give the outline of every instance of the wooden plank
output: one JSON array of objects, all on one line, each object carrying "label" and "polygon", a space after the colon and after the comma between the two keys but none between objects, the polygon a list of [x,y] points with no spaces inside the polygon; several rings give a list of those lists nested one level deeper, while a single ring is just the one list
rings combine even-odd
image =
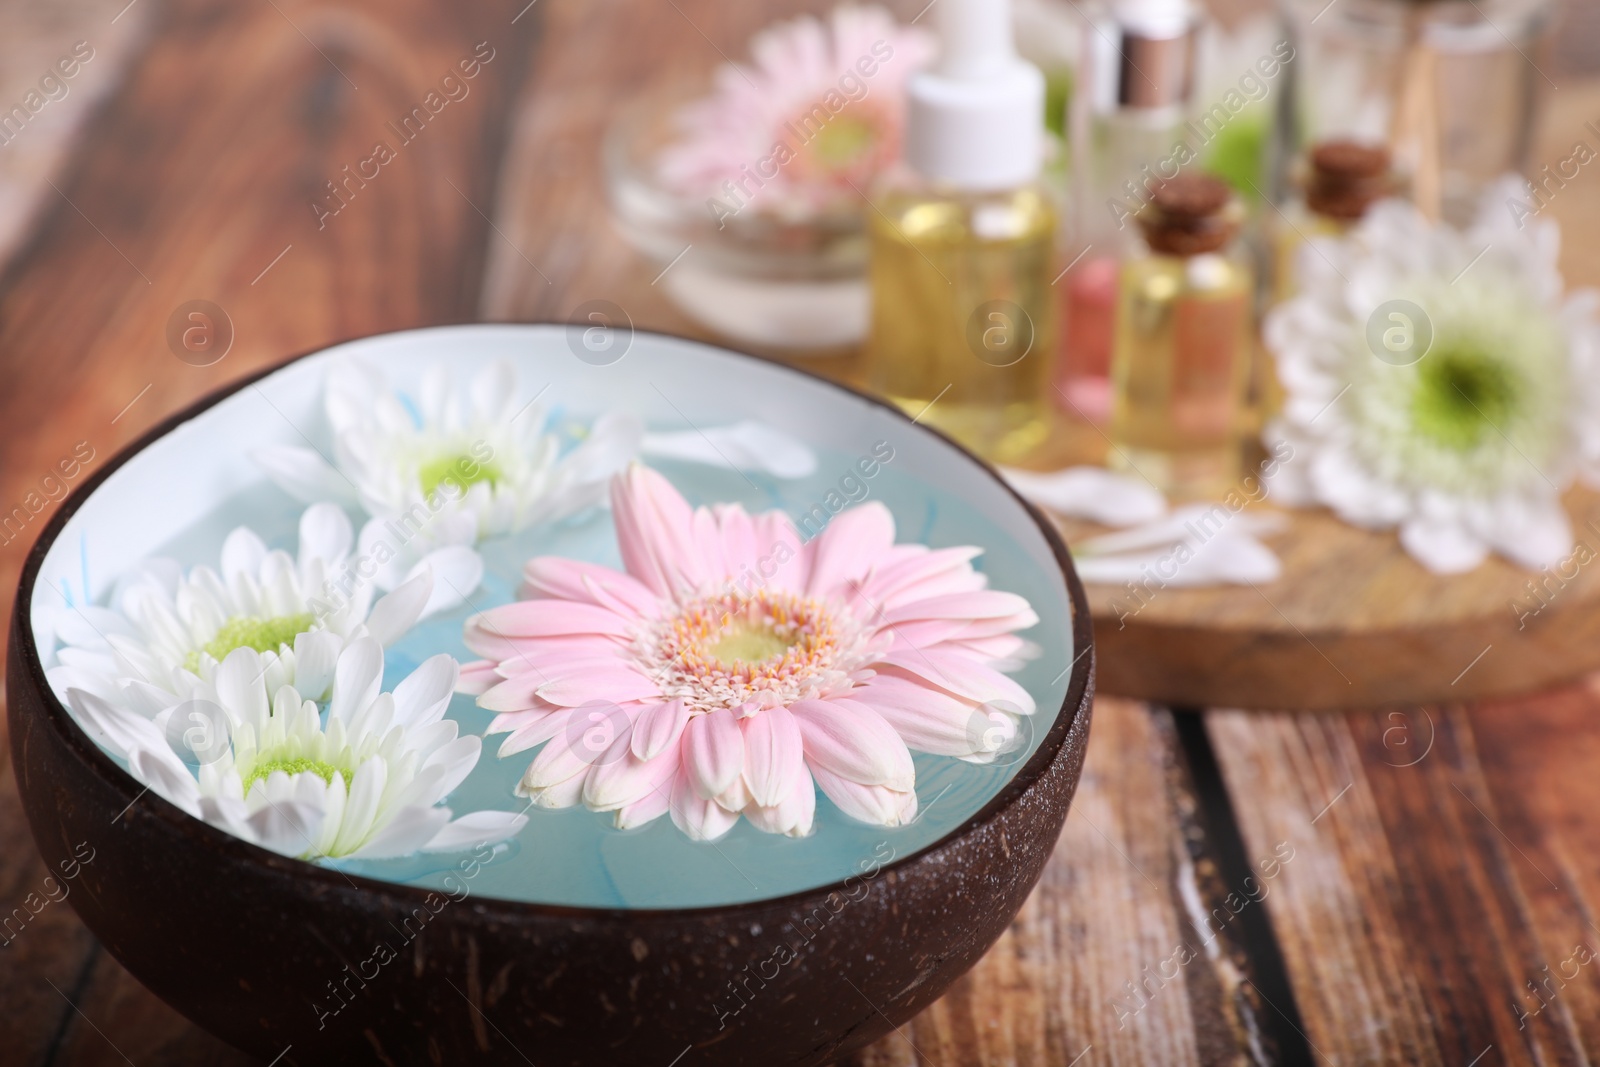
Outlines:
[{"label": "wooden plank", "polygon": [[1247,841],[1257,848],[1287,840],[1296,852],[1266,903],[1293,982],[1308,1039],[1320,1057],[1331,1063],[1501,1063],[1589,1063],[1600,1046],[1600,968],[1567,962],[1572,979],[1539,1000],[1528,986],[1573,957],[1575,946],[1600,947],[1600,927],[1593,926],[1596,869],[1592,860],[1577,862],[1596,827],[1592,762],[1600,743],[1594,717],[1600,702],[1587,690],[1566,690],[1511,706],[1419,708],[1380,714],[1337,716],[1211,712],[1206,721]]},{"label": "wooden plank", "polygon": [[[48,506],[41,484],[80,439],[102,460],[172,409],[285,356],[363,333],[473,318],[489,223],[474,205],[489,205],[509,106],[525,72],[536,15],[509,24],[518,9],[509,0],[459,13],[421,2],[293,0],[244,7],[210,0],[178,0],[162,9],[156,41],[126,86],[95,119],[85,136],[85,149],[26,251],[0,282],[0,352],[5,354],[8,388],[0,396],[0,423],[7,427],[6,465],[0,476],[0,512],[31,499]],[[168,320],[194,298],[215,302],[231,317],[234,340],[223,361],[202,368],[179,360],[167,346]],[[480,43],[494,52],[459,102],[447,103],[408,144],[392,128]],[[0,550],[0,608],[8,610],[22,554],[43,522],[43,512]],[[370,182],[351,176],[381,141],[395,153]],[[338,206],[326,183],[345,182],[344,207],[320,221],[314,203]]]},{"label": "wooden plank", "polygon": [[[8,427],[0,491],[4,511],[24,501],[78,441],[86,441],[99,462],[174,408],[290,354],[361,333],[472,318],[479,290],[488,222],[473,205],[489,203],[509,108],[524,75],[538,16],[511,22],[521,4],[451,10],[420,0],[288,0],[245,6],[208,0],[176,0],[160,9],[155,39],[115,98],[92,120],[76,165],[63,177],[32,242],[0,283],[0,346],[8,388],[0,394],[0,423]],[[161,1005],[94,944],[66,905],[51,905],[29,924],[0,968],[0,1042],[7,1063],[242,1063],[241,1059]],[[234,344],[222,362],[200,368],[177,358],[166,342],[167,321],[179,304],[197,297],[219,304],[233,320]],[[45,877],[27,836],[7,758],[0,780],[0,903],[9,910]],[[461,98],[447,104],[406,144],[388,124],[409,113],[481,41],[494,51]],[[339,213],[319,219],[312,205],[381,141],[395,152],[370,181],[349,180]],[[9,610],[22,555],[49,512],[0,549],[0,607]]]},{"label": "wooden plank", "polygon": [[[1217,1064],[1254,1062],[1249,1046],[1261,1037],[1235,1007],[1247,972],[1236,947],[1229,943],[1230,925],[1198,930],[1213,899],[1204,851],[1192,850],[1193,804],[1176,760],[1170,717],[1138,703],[1104,697],[1097,701],[1093,739],[1076,799],[1061,838],[1040,884],[1012,926],[975,969],[908,1025],[856,1058],[857,1067],[1000,1064],[1022,1067],[1063,1067],[1068,1064]],[[1194,950],[1187,964],[1180,945]]]}]

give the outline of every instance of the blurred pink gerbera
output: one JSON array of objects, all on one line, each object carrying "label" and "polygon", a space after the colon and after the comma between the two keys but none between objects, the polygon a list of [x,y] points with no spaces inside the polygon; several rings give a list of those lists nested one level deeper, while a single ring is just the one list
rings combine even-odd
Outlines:
[{"label": "blurred pink gerbera", "polygon": [[729,214],[754,201],[791,211],[819,207],[854,193],[900,155],[906,80],[933,54],[933,37],[922,30],[897,24],[884,8],[838,7],[826,23],[809,16],[766,28],[751,40],[751,65],[728,64],[718,69],[713,93],[685,107],[680,116],[683,137],[664,150],[658,162],[664,181],[689,195],[714,197]]},{"label": "blurred pink gerbera", "polygon": [[891,826],[909,822],[917,807],[911,749],[983,763],[1014,743],[1019,718],[1036,708],[1027,691],[999,671],[1025,644],[1014,632],[1038,621],[1024,597],[991,590],[969,563],[979,550],[894,544],[894,523],[887,508],[874,502],[841,512],[807,544],[781,511],[751,516],[737,505],[692,509],[662,475],[635,465],[612,483],[615,522],[626,573],[568,559],[537,557],[526,565],[525,599],[470,618],[465,643],[487,659],[464,667],[461,686],[497,715],[489,732],[509,732],[501,756],[542,745],[517,790],[545,807],[585,806],[614,813],[619,827],[635,827],[667,812],[690,837],[714,840],[745,816],[760,830],[802,837],[812,829],[816,786],[854,819]]}]

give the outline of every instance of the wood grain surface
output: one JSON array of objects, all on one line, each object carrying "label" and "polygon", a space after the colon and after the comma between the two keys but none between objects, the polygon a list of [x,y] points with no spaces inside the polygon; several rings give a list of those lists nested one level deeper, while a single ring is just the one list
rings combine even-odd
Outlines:
[{"label": "wood grain surface", "polygon": [[[616,109],[660,79],[705,70],[775,16],[826,5],[721,0],[511,0],[459,8],[406,0],[138,1],[148,35],[116,90],[92,110],[25,243],[0,276],[0,501],[21,503],[60,457],[85,440],[102,459],[161,417],[211,389],[296,352],[365,332],[471,318],[564,319],[583,299],[613,299],[641,326],[704,336],[674,310],[606,220],[596,142]],[[1588,1063],[1600,1056],[1600,967],[1576,959],[1578,946],[1599,946],[1600,860],[1588,846],[1600,832],[1600,694],[1581,684],[1514,701],[1468,702],[1331,715],[1170,712],[1129,700],[1101,699],[1083,783],[1050,868],[1009,933],[943,1000],[854,1061],[859,1065],[1385,1063]],[[0,1064],[234,1067],[249,1062],[156,1001],[77,923],[69,898],[42,908],[0,952]],[[315,202],[480,41],[495,49],[465,100],[451,103],[319,228]],[[0,916],[47,891],[6,760],[0,766]],[[220,363],[195,367],[168,348],[166,324],[181,303],[202,298],[224,308],[234,343]],[[1556,81],[1537,163],[1563,158],[1600,108],[1600,95],[1568,68],[1552,68]],[[1573,276],[1600,279],[1600,196],[1575,182],[1553,209],[1568,222],[1565,263]],[[34,526],[0,547],[0,605],[6,606]],[[1547,670],[1514,646],[1498,644],[1468,672]],[[1298,687],[1285,709],[1316,703],[1320,654],[1281,679]],[[1433,609],[1413,575],[1394,574],[1400,610]],[[110,28],[123,3],[86,7],[84,38]],[[812,365],[848,378],[849,359]],[[1597,57],[1570,39],[1561,54]]]}]

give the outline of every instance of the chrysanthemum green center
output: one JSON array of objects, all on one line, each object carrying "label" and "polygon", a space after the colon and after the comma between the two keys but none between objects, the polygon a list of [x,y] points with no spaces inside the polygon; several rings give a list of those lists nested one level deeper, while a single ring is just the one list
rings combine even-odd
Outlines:
[{"label": "chrysanthemum green center", "polygon": [[422,464],[418,473],[422,494],[430,496],[442,484],[459,485],[461,492],[480,482],[487,482],[492,486],[499,482],[501,474],[493,464],[482,462],[466,454],[442,456]]},{"label": "chrysanthemum green center", "polygon": [[330,786],[336,773],[340,775],[348,792],[351,775],[344,769],[320,760],[285,754],[258,760],[243,778],[242,783],[243,792],[247,796],[255,783],[269,778],[273,773],[281,771],[292,777],[302,773],[314,773]]},{"label": "chrysanthemum green center", "polygon": [[315,617],[308,613],[263,618],[248,616],[236,616],[226,621],[211,640],[199,649],[190,652],[184,666],[191,671],[198,671],[201,651],[219,662],[237,648],[247,647],[259,652],[275,652],[283,645],[292,645],[299,634],[309,631],[315,623]]},{"label": "chrysanthemum green center", "polygon": [[798,642],[792,636],[786,637],[776,632],[772,627],[741,620],[731,623],[718,638],[706,648],[707,654],[721,664],[729,667],[739,664],[758,664],[783,655]]},{"label": "chrysanthemum green center", "polygon": [[1506,362],[1483,350],[1470,347],[1457,347],[1432,350],[1420,363],[1411,409],[1415,430],[1446,447],[1464,451],[1475,447],[1486,434],[1501,432],[1509,419],[1515,414],[1519,398],[1519,378]]}]

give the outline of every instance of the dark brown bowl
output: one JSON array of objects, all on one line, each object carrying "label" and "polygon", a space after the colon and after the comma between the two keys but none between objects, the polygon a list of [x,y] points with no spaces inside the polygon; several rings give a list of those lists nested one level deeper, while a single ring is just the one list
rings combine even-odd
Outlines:
[{"label": "dark brown bowl", "polygon": [[27,557],[13,618],[6,680],[13,761],[27,815],[43,859],[57,870],[86,842],[95,857],[80,867],[70,902],[112,955],[153,992],[193,1021],[241,1049],[277,1064],[587,1064],[664,1066],[824,1064],[868,1044],[933,1002],[998,939],[1033,888],[1061,830],[1080,776],[1090,722],[1094,656],[1087,603],[1064,546],[1048,521],[1028,507],[1067,579],[1078,650],[1063,707],[1037,750],[986,807],[933,845],[849,880],[777,899],[688,910],[605,910],[541,905],[436,892],[352,876],[265,851],[198,821],[141,787],[81,731],[47,684],[27,615],[46,550],[90,493],[132,455],[248,382],[173,416],[113,459],[66,500]]}]

